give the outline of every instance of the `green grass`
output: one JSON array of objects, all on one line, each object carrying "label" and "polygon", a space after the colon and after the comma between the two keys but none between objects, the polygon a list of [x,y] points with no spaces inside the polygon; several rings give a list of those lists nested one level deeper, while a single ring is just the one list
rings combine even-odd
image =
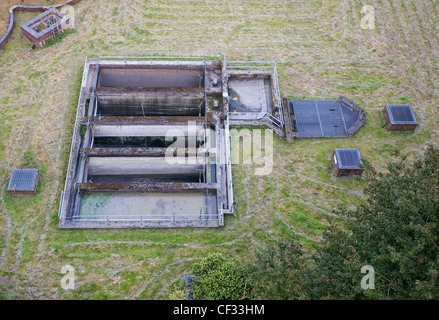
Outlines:
[{"label": "green grass", "polygon": [[[10,41],[0,53],[1,74],[0,80],[0,184],[6,186],[12,167],[19,166],[39,167],[42,173],[36,196],[12,196],[3,192],[4,207],[0,204],[0,239],[6,239],[6,210],[12,221],[10,243],[0,276],[10,279],[16,274],[18,291],[8,285],[0,285],[0,298],[100,299],[117,298],[163,299],[181,287],[183,276],[189,272],[192,262],[212,251],[228,254],[242,261],[250,260],[253,251],[278,239],[295,238],[308,250],[320,237],[331,217],[325,213],[338,207],[347,208],[364,202],[361,192],[367,181],[363,178],[336,178],[331,170],[331,151],[337,147],[358,147],[366,158],[379,170],[383,170],[395,147],[415,158],[428,142],[438,143],[437,97],[428,81],[428,76],[421,60],[405,51],[390,55],[392,43],[380,37],[379,29],[370,34],[356,29],[351,6],[342,1],[294,2],[239,2],[239,8],[223,1],[215,3],[149,1],[126,4],[119,1],[104,0],[98,8],[86,0],[76,5],[77,29],[46,47],[28,52],[30,44],[20,37],[20,28],[16,27]],[[332,99],[344,95],[366,109],[367,122],[351,139],[298,139],[291,145],[275,137],[275,165],[271,175],[260,177],[253,176],[255,167],[250,165],[233,165],[235,216],[226,216],[224,229],[62,230],[58,228],[58,206],[65,179],[85,57],[100,55],[165,56],[202,56],[220,58],[224,55],[230,60],[258,60],[277,61],[281,93],[290,99]],[[381,109],[388,103],[412,103],[421,126],[414,132],[389,132],[385,129]],[[82,285],[73,291],[64,291],[59,286],[60,269],[65,264],[72,264]],[[36,15],[18,13],[17,26]],[[410,79],[418,69],[422,76],[415,85]],[[398,26],[395,31],[397,41],[406,42]],[[6,247],[6,240],[1,240],[0,249]],[[360,7],[355,4],[354,10],[358,16]],[[83,298],[84,292],[90,292],[90,298]],[[336,223],[343,224],[343,218],[336,218]],[[36,290],[30,289],[30,278]]]},{"label": "green grass", "polygon": [[71,34],[73,34],[77,32],[76,28],[71,30],[68,30],[62,33],[55,38],[53,39],[49,39],[46,44],[45,47],[50,47],[63,41],[64,38]]}]

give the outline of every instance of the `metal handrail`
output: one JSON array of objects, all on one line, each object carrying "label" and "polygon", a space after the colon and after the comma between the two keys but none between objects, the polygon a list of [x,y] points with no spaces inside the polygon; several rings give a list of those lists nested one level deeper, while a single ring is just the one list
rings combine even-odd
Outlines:
[{"label": "metal handrail", "polygon": [[175,57],[169,56],[146,56],[142,57],[134,56],[99,56],[96,58],[90,58],[88,59],[93,61],[100,60],[125,60],[123,61],[132,60],[148,60],[152,61],[152,60],[156,61],[165,60],[176,60],[177,62],[182,61],[194,60],[199,61],[201,62],[206,60],[205,57],[179,57],[173,56]]},{"label": "metal handrail", "polygon": [[233,66],[228,65],[228,68],[231,69],[238,69],[236,68],[243,69],[263,69],[270,70],[273,68],[270,66],[259,66],[245,65]]},{"label": "metal handrail", "polygon": [[231,64],[261,64],[273,65],[276,62],[272,61],[232,61],[228,63]]},{"label": "metal handrail", "polygon": [[280,93],[278,80],[277,65],[275,61],[273,68],[273,75],[274,87],[276,95],[276,97],[278,105],[280,119],[281,127],[284,125],[283,112],[282,107],[282,103],[280,95]]},{"label": "metal handrail", "polygon": [[205,109],[204,114],[205,112],[204,119],[204,144],[203,146],[206,150],[204,154],[205,176],[205,182],[207,185],[208,181],[208,168],[207,147],[207,140],[206,142],[207,136],[207,113],[208,109],[207,92],[207,69],[206,62],[204,59],[204,87]]},{"label": "metal handrail", "polygon": [[218,217],[219,224],[220,226],[224,226],[224,219],[223,206],[223,202],[221,202],[220,208],[219,219]]},{"label": "metal handrail", "polygon": [[[69,171],[68,171],[71,167],[72,171],[73,175],[75,171],[73,167],[73,162],[74,154],[73,150],[75,143],[74,143],[77,136],[80,125],[79,119],[80,117],[80,112],[84,110],[85,110],[85,105],[86,101],[84,93],[85,89],[85,87],[81,86],[79,99],[78,102],[77,110],[74,129],[71,145],[70,153],[67,172],[66,177],[65,185],[64,186],[64,190],[67,190],[69,183]],[[83,77],[82,85],[84,82],[86,74],[84,72]],[[86,59],[85,64],[87,65],[88,61],[89,61],[87,56]],[[63,209],[63,205],[61,204],[60,203],[61,210]],[[64,199],[64,195],[61,200],[61,203]],[[59,211],[59,219],[61,214]]]},{"label": "metal handrail", "polygon": [[60,192],[62,193],[61,194],[59,208],[58,213],[58,217],[59,219],[62,211],[63,206],[64,190]]},{"label": "metal handrail", "polygon": [[[126,218],[141,217],[143,218],[148,217],[170,217],[177,216],[192,217],[196,217],[200,220],[200,215],[199,213],[195,214],[183,214],[185,213],[179,214],[171,213],[169,214],[165,214],[161,215],[157,214],[131,214],[127,215],[125,214],[105,215],[82,214],[78,216],[74,217],[76,218],[85,217],[128,217]],[[201,215],[203,216],[206,214],[204,213]],[[210,215],[213,216],[215,215]]]},{"label": "metal handrail", "polygon": [[228,185],[226,186],[229,192],[227,206],[228,212],[233,212],[233,200],[232,171],[231,152],[230,147],[231,149],[231,144],[230,140],[231,138],[229,132],[229,114],[227,114],[225,125],[226,138],[226,146],[227,164],[228,168],[227,173],[227,177]]},{"label": "metal handrail", "polygon": [[[98,106],[95,102],[95,92],[98,80],[99,68],[99,61],[96,65],[95,73],[93,82],[92,93],[90,100],[88,114],[88,120],[87,125],[86,134],[84,138],[84,151],[86,147],[87,148],[90,141],[90,134],[91,130],[90,129],[91,125],[90,120],[94,113],[94,108]],[[81,155],[80,154],[81,160],[81,168],[83,168],[85,164],[85,154]],[[81,182],[83,179],[82,177]]]},{"label": "metal handrail", "polygon": [[280,128],[282,127],[282,124],[279,119],[275,118],[275,117],[268,113],[265,113],[264,116],[263,116],[257,119],[259,120],[263,119],[268,121],[272,123],[274,125]]},{"label": "metal handrail", "polygon": [[[88,114],[88,119],[86,133],[84,139],[84,146],[83,144],[84,149],[87,148],[90,142],[91,130],[91,126],[90,119],[92,115],[93,117],[95,105],[95,91],[97,84],[98,80],[99,68],[99,60],[96,64],[96,67],[94,77],[92,90],[92,94],[90,100]],[[79,154],[80,166],[82,174],[81,177],[80,182],[82,182],[84,178],[83,175],[86,160],[85,151],[81,154],[83,155]],[[75,215],[78,210],[80,205],[79,200],[79,195],[80,191],[78,186],[78,190],[75,193],[75,202],[73,215]]]},{"label": "metal handrail", "polygon": [[205,91],[204,89],[205,101],[205,110],[204,137],[204,147],[206,151],[204,152],[205,168],[205,181],[206,185],[205,206],[205,211],[206,209],[205,216],[208,217],[209,193],[207,184],[209,183],[209,173],[208,169],[209,161],[207,154],[208,154],[207,137],[207,115],[208,111],[207,90],[207,67],[205,59],[204,61],[204,85]]},{"label": "metal handrail", "polygon": [[228,70],[244,69],[271,70],[273,75],[273,88],[277,105],[279,112],[279,119],[273,116],[272,114],[266,113],[258,119],[264,119],[270,122],[277,127],[282,128],[284,123],[282,105],[280,95],[278,79],[277,66],[276,62],[258,61],[229,61],[227,67]]},{"label": "metal handrail", "polygon": [[156,215],[95,215],[97,216],[91,215],[82,215],[73,217],[71,220],[80,221],[92,220],[93,221],[109,221],[113,220],[125,221],[129,220],[134,221],[191,221],[220,221],[220,218],[201,217],[197,214],[198,215],[184,215],[184,217],[178,217],[175,215],[168,215],[164,216]]}]

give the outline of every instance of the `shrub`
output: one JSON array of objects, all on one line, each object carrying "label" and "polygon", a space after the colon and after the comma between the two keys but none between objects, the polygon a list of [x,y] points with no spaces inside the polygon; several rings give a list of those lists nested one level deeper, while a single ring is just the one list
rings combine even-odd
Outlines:
[{"label": "shrub", "polygon": [[[344,229],[333,226],[324,236],[323,242],[317,247],[316,264],[313,277],[316,281],[312,288],[313,298],[326,299],[439,299],[438,265],[439,256],[439,150],[429,146],[423,159],[411,164],[406,163],[405,157],[389,165],[389,174],[375,174],[373,169],[369,180],[369,184],[365,191],[368,196],[368,203],[346,213],[349,218]],[[360,285],[362,277],[361,267],[371,265],[375,271],[375,289],[363,290]]]},{"label": "shrub", "polygon": [[220,253],[211,253],[206,257],[201,259],[193,264],[193,273],[196,277],[192,283],[191,292],[193,299],[200,300],[231,300],[242,299],[244,296],[246,275],[245,273],[245,269],[234,260],[224,258]]},{"label": "shrub", "polygon": [[305,276],[306,268],[303,254],[302,247],[292,241],[280,241],[275,245],[263,250],[257,255],[255,260],[251,262],[247,265],[248,276],[249,298],[255,299],[274,300],[300,299],[304,297],[305,293],[304,287],[307,281]]}]

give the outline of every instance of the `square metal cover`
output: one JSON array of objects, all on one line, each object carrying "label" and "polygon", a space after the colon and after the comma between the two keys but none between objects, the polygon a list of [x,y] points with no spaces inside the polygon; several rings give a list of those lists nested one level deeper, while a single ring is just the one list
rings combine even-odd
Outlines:
[{"label": "square metal cover", "polygon": [[298,137],[345,137],[349,128],[357,121],[358,117],[352,111],[345,107],[337,100],[290,100],[291,109],[294,113],[296,128],[297,126]]},{"label": "square metal cover", "polygon": [[7,191],[12,192],[35,192],[39,174],[39,169],[13,169]]},{"label": "square metal cover", "polygon": [[335,156],[334,160],[336,164],[338,164],[339,169],[361,169],[362,164],[361,159],[361,155],[359,149],[336,149],[334,150]]},{"label": "square metal cover", "polygon": [[391,124],[417,124],[417,122],[411,106],[409,105],[386,105],[387,113],[388,113]]}]

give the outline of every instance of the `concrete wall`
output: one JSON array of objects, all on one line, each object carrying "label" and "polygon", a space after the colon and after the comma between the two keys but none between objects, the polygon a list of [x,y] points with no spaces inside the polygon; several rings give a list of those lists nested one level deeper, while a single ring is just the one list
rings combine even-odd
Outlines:
[{"label": "concrete wall", "polygon": [[188,125],[166,125],[162,126],[158,125],[98,125],[93,126],[95,137],[118,137],[122,136],[129,137],[164,137],[168,135],[172,137],[191,136],[193,137],[198,135],[200,131],[204,129],[204,127],[199,125],[198,126],[188,127]]},{"label": "concrete wall", "polygon": [[365,169],[340,169],[338,165],[334,163],[334,167],[335,171],[337,177],[344,176],[360,176],[363,174],[364,170]]},{"label": "concrete wall", "polygon": [[54,37],[59,35],[63,31],[55,29],[55,36],[54,33],[50,32],[39,38],[38,39],[34,37],[25,30],[22,28],[21,27],[22,33],[24,38],[30,42],[32,44],[38,47],[42,48],[49,40],[54,38]]},{"label": "concrete wall", "polygon": [[204,69],[187,70],[169,69],[131,69],[126,68],[112,69],[103,67],[100,71],[98,87],[129,87],[152,88],[195,88],[204,87]]},{"label": "concrete wall", "polygon": [[104,116],[136,116],[175,115],[198,116],[200,113],[204,115],[204,104],[202,99],[187,97],[174,97],[171,95],[163,97],[131,96],[121,95],[119,96],[98,96],[98,105],[97,114]]},{"label": "concrete wall", "polygon": [[113,229],[122,228],[176,228],[199,227],[203,228],[210,227],[212,228],[221,226],[220,222],[215,220],[206,220],[202,219],[194,220],[150,220],[146,219],[134,221],[130,220],[124,221],[117,221],[110,219],[107,221],[67,221],[63,224],[59,224],[59,228],[64,229],[104,229],[115,228]]},{"label": "concrete wall", "polygon": [[198,173],[186,174],[177,173],[179,174],[164,174],[156,175],[158,174],[144,175],[113,175],[108,176],[100,175],[89,176],[88,179],[93,181],[93,183],[143,183],[166,182],[194,183],[201,183],[200,178],[202,179]]},{"label": "concrete wall", "polygon": [[193,174],[198,173],[203,170],[203,164],[197,164],[196,158],[185,158],[195,164],[168,164],[164,158],[129,157],[90,157],[89,162],[87,167],[89,175],[139,175],[158,174],[156,175],[165,174]]},{"label": "concrete wall", "polygon": [[13,195],[35,195],[36,193],[36,188],[35,191],[17,191],[7,190],[7,193]]}]

